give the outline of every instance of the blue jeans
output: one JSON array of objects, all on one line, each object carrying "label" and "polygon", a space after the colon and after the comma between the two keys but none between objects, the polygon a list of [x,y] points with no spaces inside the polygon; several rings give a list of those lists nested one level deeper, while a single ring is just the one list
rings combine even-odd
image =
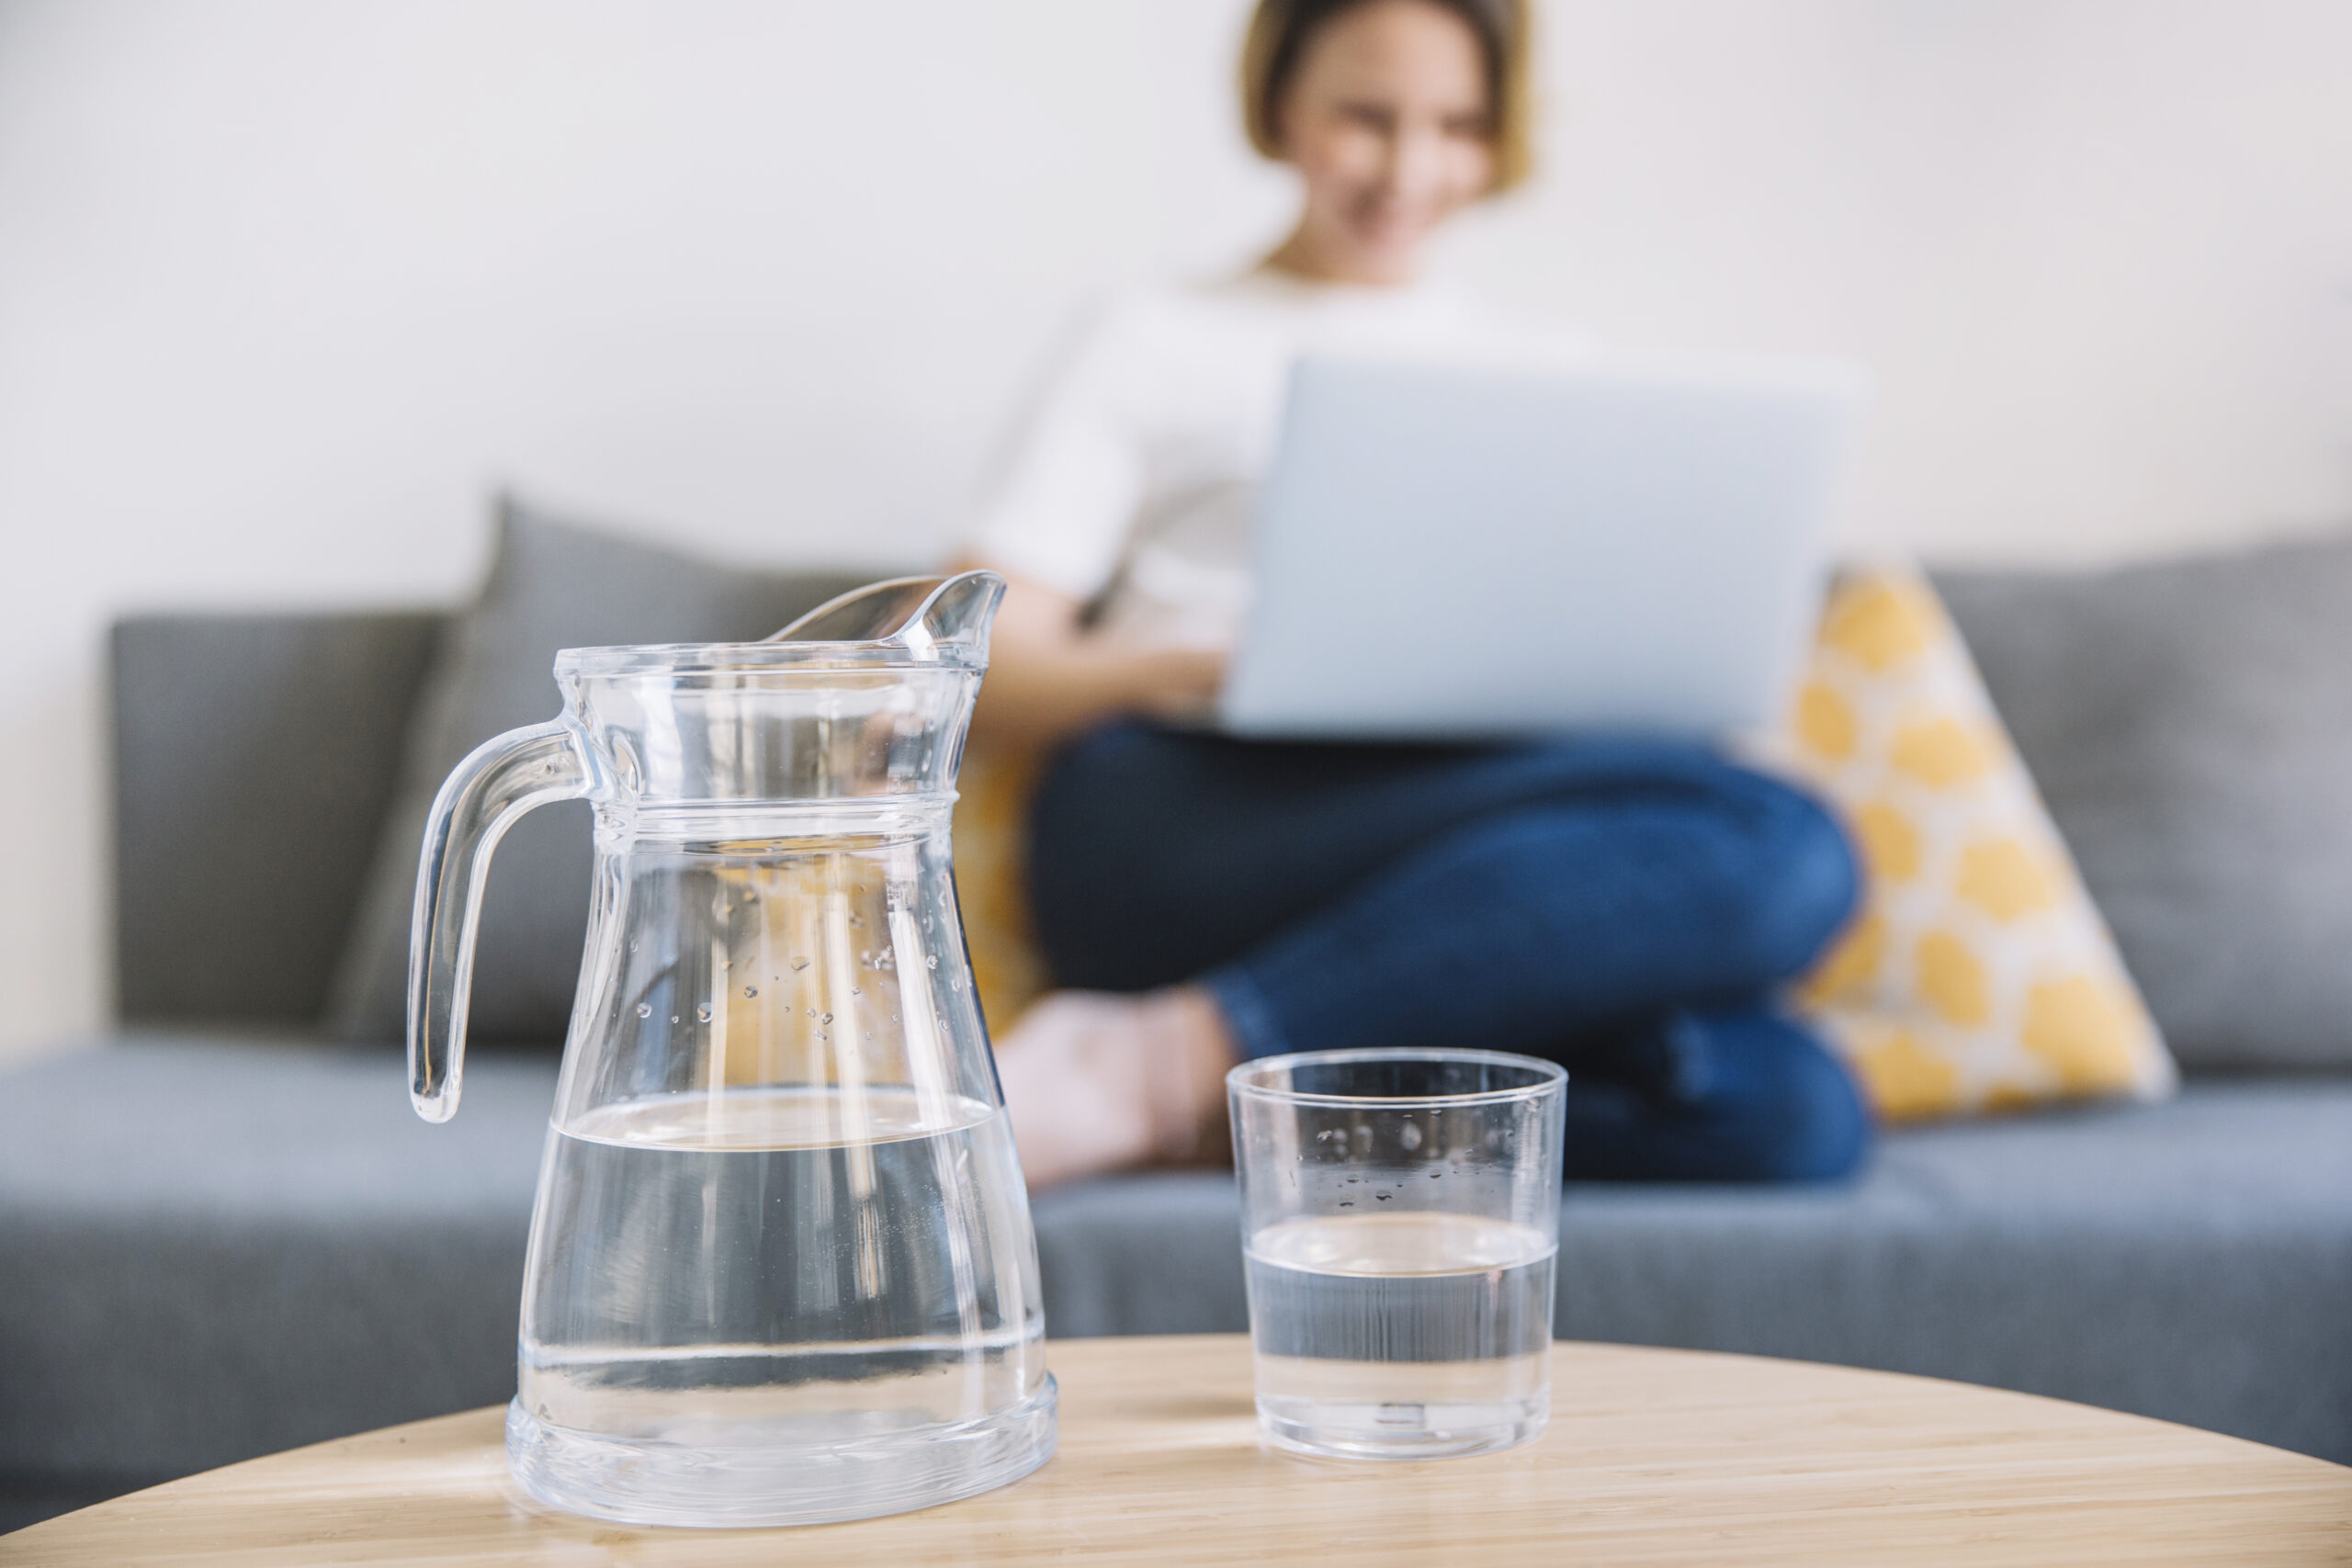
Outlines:
[{"label": "blue jeans", "polygon": [[1122,721],[1079,738],[1049,764],[1033,807],[1030,878],[1037,936],[1058,985],[1123,992],[1197,981],[1217,997],[1246,1055],[1344,1047],[1477,1046],[1546,1056],[1569,1068],[1567,1166],[1571,1177],[1605,1179],[1770,1180],[1833,1179],[1851,1171],[1867,1149],[1871,1123],[1849,1075],[1815,1036],[1771,1008],[1775,989],[1807,967],[1849,915],[1859,889],[1855,858],[1837,824],[1808,796],[1691,744],[1600,738],[1495,748],[1250,742]]}]

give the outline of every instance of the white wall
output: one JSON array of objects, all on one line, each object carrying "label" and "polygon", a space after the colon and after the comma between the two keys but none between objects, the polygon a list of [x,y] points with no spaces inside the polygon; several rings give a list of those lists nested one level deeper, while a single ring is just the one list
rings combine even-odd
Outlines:
[{"label": "white wall", "polygon": [[[98,649],[107,617],[127,607],[400,604],[459,595],[481,564],[483,493],[496,482],[744,557],[900,558],[936,544],[1012,400],[1075,300],[1102,282],[1227,265],[1275,231],[1287,187],[1248,157],[1230,124],[1228,61],[1244,0],[413,0],[368,6],[292,0],[0,0],[0,802],[14,834],[0,864],[0,1055],[98,1023],[107,990]],[[1546,8],[1547,175],[1461,238],[1455,270],[1504,299],[1572,316],[1620,343],[1849,352],[1875,367],[1881,392],[1853,525],[1946,557],[2093,558],[2325,525],[2352,512],[2352,6],[2318,0],[1557,0]]]}]

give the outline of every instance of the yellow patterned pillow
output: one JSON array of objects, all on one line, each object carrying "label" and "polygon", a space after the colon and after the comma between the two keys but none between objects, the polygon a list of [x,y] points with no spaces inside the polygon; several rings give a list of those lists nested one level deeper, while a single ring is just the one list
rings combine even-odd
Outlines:
[{"label": "yellow patterned pillow", "polygon": [[2176,1069],[1957,633],[1928,583],[1916,570],[1881,568],[1847,573],[1832,591],[1809,670],[1793,704],[1785,749],[1789,762],[1847,816],[1866,863],[1868,890],[1856,920],[1800,990],[1800,998],[1851,1062],[1883,1116],[1902,1121],[2106,1095],[2158,1098],[2173,1089]]},{"label": "yellow patterned pillow", "polygon": [[1040,762],[1035,755],[973,747],[961,764],[952,830],[957,894],[978,996],[991,1030],[1001,1034],[1048,987],[1045,964],[1035,946],[1026,895],[1026,817]]}]

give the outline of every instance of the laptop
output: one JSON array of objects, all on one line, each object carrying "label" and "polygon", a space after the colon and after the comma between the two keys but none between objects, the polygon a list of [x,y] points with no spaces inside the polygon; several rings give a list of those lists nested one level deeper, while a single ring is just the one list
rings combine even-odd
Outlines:
[{"label": "laptop", "polygon": [[1709,737],[1776,719],[1811,635],[1824,575],[1824,526],[1864,394],[1861,376],[1840,366],[1647,364],[1595,357],[1557,367],[1448,365],[1307,357],[1294,367],[1280,442],[1253,532],[1255,593],[1220,703],[1216,727],[1239,737],[1457,741],[1578,730]]}]

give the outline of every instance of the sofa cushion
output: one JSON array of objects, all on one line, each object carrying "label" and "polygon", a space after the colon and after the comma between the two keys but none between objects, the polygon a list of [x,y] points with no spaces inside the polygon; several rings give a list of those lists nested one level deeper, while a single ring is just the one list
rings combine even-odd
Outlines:
[{"label": "sofa cushion", "polygon": [[[335,979],[330,1022],[345,1040],[396,1040],[403,1036],[410,923],[424,821],[439,785],[469,751],[502,731],[554,718],[561,701],[550,668],[561,648],[634,643],[755,640],[876,574],[850,571],[769,574],[714,564],[655,547],[550,521],[509,498],[500,501],[495,557],[485,588],[445,634],[404,747],[400,778]],[[497,846],[485,896],[469,1015],[469,1037],[491,1042],[556,1042],[564,1035],[582,949],[591,884],[590,807],[582,801],[545,807],[521,819]]]},{"label": "sofa cushion", "polygon": [[44,1482],[69,1495],[107,1483],[125,1488],[288,1447],[511,1397],[524,1247],[556,1071],[545,1054],[476,1053],[468,1063],[462,1111],[447,1126],[427,1125],[410,1110],[401,1064],[379,1051],[189,1034],[146,1033],[38,1061],[0,1079],[0,1477],[20,1489]]},{"label": "sofa cushion", "polygon": [[[400,1066],[377,1052],[146,1035],[19,1067],[0,1082],[0,1488],[77,1496],[512,1395],[522,1259],[556,1065],[542,1054],[476,1053],[455,1121],[429,1127],[409,1111]],[[1792,1189],[1571,1188],[1564,1213],[1558,1329],[1583,1337],[1790,1355],[1965,1379],[2182,1420],[2342,1461],[2352,1454],[2352,1079],[2190,1084],[2177,1101],[2152,1109],[2051,1115],[1896,1132],[1853,1185]],[[1046,1193],[1035,1204],[1049,1331],[1054,1335],[1237,1330],[1247,1325],[1232,1179],[1202,1173],[1133,1177]]]},{"label": "sofa cushion", "polygon": [[[1563,1337],[1792,1357],[1935,1376],[2061,1397],[2225,1432],[2345,1462],[2352,1457],[2352,1078],[2190,1081],[2176,1100],[2154,1107],[2104,1107],[1891,1131],[1866,1174],[1849,1185],[1732,1188],[1571,1185],[1563,1209],[1556,1328]],[[1223,1175],[1143,1175],[1048,1192],[1035,1203],[1049,1328],[1054,1335],[1242,1330],[1248,1323],[1233,1188]]]},{"label": "sofa cushion", "polygon": [[120,1016],[131,1021],[311,1024],[320,1017],[398,772],[401,738],[447,617],[423,613],[140,615],[117,623],[111,643],[115,817],[116,976]]},{"label": "sofa cushion", "polygon": [[2083,574],[1944,572],[1937,580],[2177,1060],[2191,1070],[2352,1066],[2352,536]]}]

